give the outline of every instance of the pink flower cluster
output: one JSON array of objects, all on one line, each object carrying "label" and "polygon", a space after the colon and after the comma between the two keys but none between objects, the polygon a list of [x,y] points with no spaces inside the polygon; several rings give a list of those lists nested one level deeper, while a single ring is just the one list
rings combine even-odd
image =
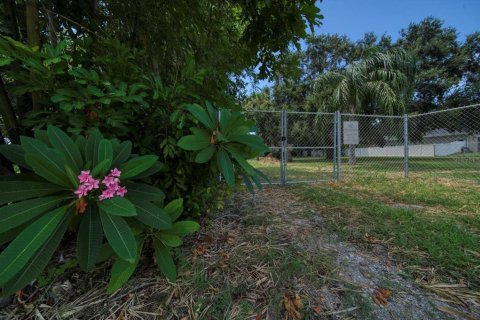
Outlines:
[{"label": "pink flower cluster", "polygon": [[110,171],[110,172],[102,181],[102,182],[106,187],[106,188],[99,197],[100,200],[108,199],[111,198],[116,195],[122,197],[127,193],[127,189],[124,187],[120,186],[120,181],[118,177],[121,175],[121,171],[115,168]]},{"label": "pink flower cluster", "polygon": [[[110,172],[102,181],[103,186],[105,187],[99,197],[99,200],[107,199],[117,196],[123,197],[127,193],[127,189],[120,185],[120,181],[119,178],[121,174],[121,171],[114,167]],[[73,193],[80,198],[85,196],[91,191],[100,188],[100,179],[95,179],[91,176],[90,171],[81,171],[81,173],[78,177],[80,184],[76,191]]]},{"label": "pink flower cluster", "polygon": [[99,183],[101,182],[97,179],[95,179],[90,175],[90,171],[86,170],[88,171],[81,171],[81,173],[78,177],[80,184],[78,188],[74,193],[75,194],[80,198],[85,196],[91,191],[99,188]]}]

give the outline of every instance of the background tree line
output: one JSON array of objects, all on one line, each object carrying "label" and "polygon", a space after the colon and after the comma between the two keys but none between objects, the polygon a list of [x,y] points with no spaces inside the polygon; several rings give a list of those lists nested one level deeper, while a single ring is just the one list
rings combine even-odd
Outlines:
[{"label": "background tree line", "polygon": [[[268,94],[273,108],[285,107],[294,110],[316,110],[318,102],[312,98],[313,82],[320,75],[330,72],[344,70],[350,65],[379,52],[385,53],[393,49],[403,49],[415,60],[415,77],[412,94],[407,106],[408,112],[416,112],[423,113],[432,110],[457,107],[480,102],[480,32],[475,32],[466,36],[462,41],[454,27],[446,27],[440,19],[429,17],[418,23],[411,23],[407,28],[400,30],[399,38],[395,41],[388,35],[377,35],[367,32],[361,40],[353,41],[344,35],[334,34],[322,34],[309,37],[303,50],[290,53],[289,63],[283,63],[281,71],[275,75],[273,85],[259,94],[253,94],[250,99],[264,99]],[[361,111],[367,113],[377,113],[365,102]]]}]

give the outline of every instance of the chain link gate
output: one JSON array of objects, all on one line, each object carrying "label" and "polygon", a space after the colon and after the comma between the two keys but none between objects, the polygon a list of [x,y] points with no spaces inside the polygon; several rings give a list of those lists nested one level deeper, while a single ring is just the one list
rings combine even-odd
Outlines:
[{"label": "chain link gate", "polygon": [[256,134],[260,134],[271,151],[269,154],[250,161],[252,165],[263,172],[269,177],[272,184],[279,184],[283,185],[292,183],[337,181],[338,176],[337,171],[338,165],[336,148],[337,140],[337,113],[332,113],[280,111],[267,111],[251,110],[243,112],[248,118],[256,122]]}]

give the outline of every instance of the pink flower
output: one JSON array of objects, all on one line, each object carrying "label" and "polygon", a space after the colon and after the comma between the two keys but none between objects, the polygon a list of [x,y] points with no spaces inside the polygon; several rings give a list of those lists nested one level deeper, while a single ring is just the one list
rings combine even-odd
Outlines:
[{"label": "pink flower", "polygon": [[125,197],[123,196],[127,193],[127,189],[124,187],[119,186],[117,190],[116,191],[116,195],[121,197]]},{"label": "pink flower", "polygon": [[94,189],[98,189],[99,187],[100,180],[96,179],[94,179],[91,177],[89,177],[84,183],[83,185],[90,191]]},{"label": "pink flower", "polygon": [[113,197],[115,193],[115,190],[114,190],[110,188],[106,189],[105,189],[99,197],[100,200],[108,199]]},{"label": "pink flower", "polygon": [[121,173],[121,171],[116,168],[113,169],[112,168],[109,174],[110,176],[115,177],[120,177]]},{"label": "pink flower", "polygon": [[116,187],[118,185],[119,181],[119,179],[112,176],[107,176],[103,179],[102,183],[108,187]]},{"label": "pink flower", "polygon": [[87,187],[84,185],[80,185],[76,191],[73,193],[75,194],[80,198],[87,195],[88,191],[89,191]]},{"label": "pink flower", "polygon": [[84,171],[81,171],[81,174],[78,176],[80,183],[83,183],[88,181],[88,179],[92,178],[90,174],[90,171],[88,170]]}]

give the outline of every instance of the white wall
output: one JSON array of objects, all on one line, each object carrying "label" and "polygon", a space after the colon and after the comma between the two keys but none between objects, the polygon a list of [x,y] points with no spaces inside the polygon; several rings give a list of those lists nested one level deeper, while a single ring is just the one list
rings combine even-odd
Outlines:
[{"label": "white wall", "polygon": [[[435,144],[409,145],[409,157],[422,157],[445,156],[461,152],[462,148],[466,146],[466,141],[456,141],[451,143]],[[404,146],[390,146],[388,147],[381,147],[359,148],[355,148],[355,153],[357,157],[404,157]]]}]

